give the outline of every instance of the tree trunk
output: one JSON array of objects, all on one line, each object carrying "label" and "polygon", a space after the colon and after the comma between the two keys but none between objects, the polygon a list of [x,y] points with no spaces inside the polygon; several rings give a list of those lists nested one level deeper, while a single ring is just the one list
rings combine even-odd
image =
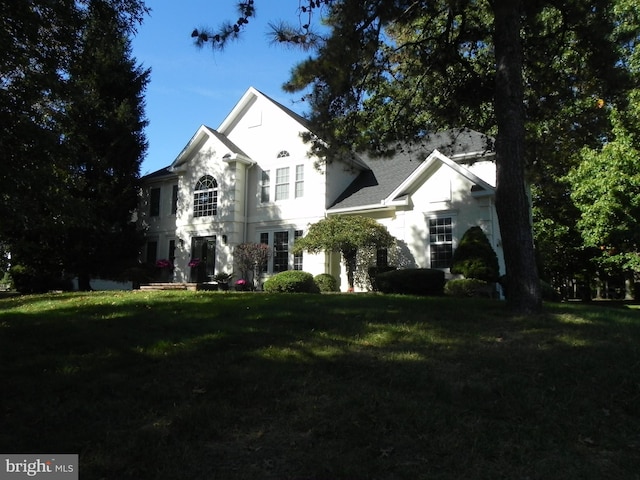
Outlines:
[{"label": "tree trunk", "polygon": [[496,142],[497,187],[496,192],[496,207],[499,221],[506,268],[505,294],[510,307],[519,313],[535,313],[541,310],[541,292],[535,259],[529,200],[525,183],[524,146],[524,115],[522,75],[522,51],[520,35],[521,21],[521,0],[494,0],[495,21],[494,26],[494,39],[496,62],[496,73],[495,112],[498,130]]},{"label": "tree trunk", "polygon": [[92,286],[91,288],[90,280],[91,278],[89,274],[85,272],[78,274],[78,290],[81,291],[92,291]]},{"label": "tree trunk", "polygon": [[346,270],[348,286],[348,291],[353,293],[354,289],[354,275],[357,263],[356,261],[357,257],[357,250],[349,250],[343,252],[343,256],[345,261]]}]

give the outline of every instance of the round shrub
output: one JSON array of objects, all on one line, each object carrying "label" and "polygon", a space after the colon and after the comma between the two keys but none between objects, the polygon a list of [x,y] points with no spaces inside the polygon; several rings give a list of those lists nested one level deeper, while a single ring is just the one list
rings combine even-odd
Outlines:
[{"label": "round shrub", "polygon": [[323,273],[315,276],[314,281],[318,287],[320,291],[325,293],[328,292],[338,292],[338,284],[336,279],[331,275],[327,273]]},{"label": "round shrub", "polygon": [[301,271],[284,271],[273,276],[266,281],[263,287],[265,292],[272,293],[319,293],[319,289],[315,282],[313,277],[310,273]]},{"label": "round shrub", "polygon": [[400,269],[378,274],[376,280],[378,290],[383,293],[391,293],[421,295],[442,295],[445,282],[444,272],[436,269],[419,269]]},{"label": "round shrub", "polygon": [[491,284],[482,280],[476,279],[454,279],[449,281],[445,284],[444,293],[449,296],[458,297],[475,297],[486,296],[491,297]]}]

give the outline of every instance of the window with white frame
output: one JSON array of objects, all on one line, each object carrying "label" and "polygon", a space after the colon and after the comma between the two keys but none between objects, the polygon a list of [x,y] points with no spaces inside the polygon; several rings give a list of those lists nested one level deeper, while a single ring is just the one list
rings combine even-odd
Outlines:
[{"label": "window with white frame", "polygon": [[[293,269],[296,270],[303,270],[303,253],[301,252],[293,255]],[[294,235],[294,241],[303,236],[303,231],[301,230],[295,230]]]},{"label": "window with white frame", "polygon": [[271,256],[264,268],[267,273],[276,273],[292,269],[299,270],[303,270],[303,253],[293,255],[292,250],[293,242],[304,235],[302,230],[279,230],[259,233],[259,243],[271,246]]},{"label": "window with white frame", "polygon": [[284,167],[276,169],[275,201],[285,200],[289,198],[289,167]]},{"label": "window with white frame", "polygon": [[273,251],[273,272],[276,273],[288,270],[289,268],[289,231],[281,231],[279,232],[274,232],[273,237],[273,243],[272,247]]},{"label": "window with white frame", "polygon": [[193,213],[194,217],[213,216],[217,214],[218,190],[218,186],[216,181],[211,175],[207,175],[200,178],[196,184],[194,190],[194,200]]},{"label": "window with white frame", "polygon": [[[292,166],[280,166],[271,170],[267,169],[261,170],[258,191],[259,200],[261,204],[266,204],[273,201],[277,202],[300,198],[304,197],[304,164]],[[275,175],[272,178],[272,171]]]},{"label": "window with white frame", "polygon": [[295,186],[294,192],[295,198],[299,198],[303,197],[304,191],[304,165],[296,165],[296,169]]},{"label": "window with white frame", "polygon": [[260,199],[261,203],[268,203],[270,200],[270,190],[271,186],[270,179],[270,170],[262,170],[261,174],[260,193]]},{"label": "window with white frame", "polygon": [[429,219],[429,240],[430,262],[430,267],[437,269],[445,269],[450,267],[453,254],[453,217],[439,217]]}]

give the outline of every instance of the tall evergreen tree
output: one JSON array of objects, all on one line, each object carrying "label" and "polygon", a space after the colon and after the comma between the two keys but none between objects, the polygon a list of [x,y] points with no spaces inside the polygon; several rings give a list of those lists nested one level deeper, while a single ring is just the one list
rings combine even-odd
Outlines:
[{"label": "tall evergreen tree", "polygon": [[[3,126],[0,133],[0,240],[11,254],[11,263],[24,265],[40,279],[38,289],[50,288],[49,280],[74,271],[77,264],[70,260],[75,254],[67,249],[76,247],[67,240],[72,236],[69,231],[83,221],[90,223],[101,221],[88,217],[88,211],[78,199],[77,190],[80,184],[76,152],[81,148],[72,147],[70,137],[75,135],[69,112],[73,110],[72,104],[83,97],[77,93],[80,87],[70,71],[81,63],[73,59],[86,51],[82,43],[86,37],[87,24],[93,4],[92,0],[64,0],[53,2],[42,0],[19,1],[0,0],[0,120]],[[116,42],[123,36],[131,33],[147,11],[141,0],[104,0],[110,6],[120,28],[118,35],[110,40]],[[105,130],[100,141],[114,141],[114,129]],[[112,192],[112,203],[107,210],[120,208],[115,204],[123,199]],[[130,123],[129,135],[141,135],[141,131]],[[138,157],[129,173],[137,178]],[[95,63],[85,57],[87,69]],[[114,172],[125,172],[114,164]],[[118,232],[113,226],[109,232]],[[98,91],[91,98],[97,99]],[[95,191],[96,196],[105,192]],[[128,81],[123,79],[121,87]]]},{"label": "tall evergreen tree", "polygon": [[143,132],[145,126],[143,93],[151,72],[138,67],[132,57],[126,26],[112,5],[103,0],[93,0],[86,13],[87,18],[81,39],[81,48],[70,66],[70,84],[72,99],[66,111],[67,129],[64,142],[70,155],[70,182],[71,194],[76,203],[73,218],[64,235],[65,268],[79,275],[80,289],[88,289],[90,276],[95,275],[111,278],[122,276],[127,267],[133,266],[137,259],[140,242],[131,216],[137,205],[137,181],[141,162],[147,145]]}]

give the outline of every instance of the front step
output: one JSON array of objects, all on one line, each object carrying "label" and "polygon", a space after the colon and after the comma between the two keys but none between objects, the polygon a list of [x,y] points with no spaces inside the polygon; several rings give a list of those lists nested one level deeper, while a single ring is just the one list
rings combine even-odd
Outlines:
[{"label": "front step", "polygon": [[156,291],[179,290],[188,290],[193,291],[197,290],[197,283],[159,283],[152,283],[140,286],[140,291]]}]

